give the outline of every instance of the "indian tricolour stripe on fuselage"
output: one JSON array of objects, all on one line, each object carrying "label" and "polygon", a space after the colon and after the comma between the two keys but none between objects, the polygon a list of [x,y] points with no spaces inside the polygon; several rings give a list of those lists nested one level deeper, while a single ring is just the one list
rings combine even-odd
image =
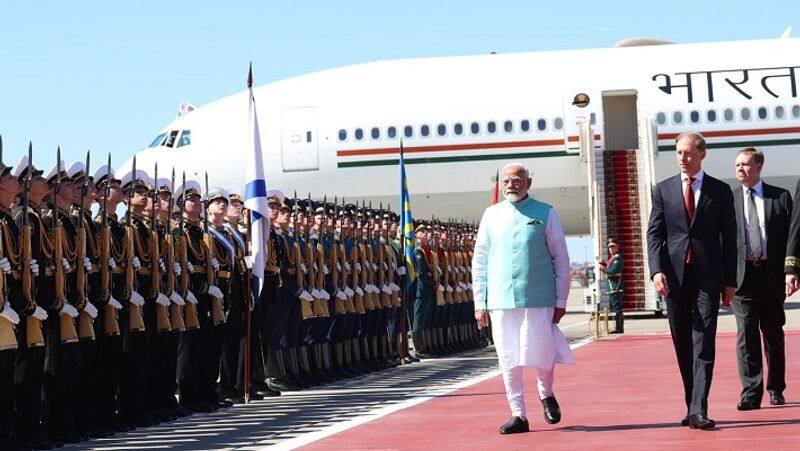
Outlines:
[{"label": "indian tricolour stripe on fuselage", "polygon": [[[753,144],[766,152],[765,180],[789,188],[800,173],[800,161],[794,154],[800,142],[800,102],[795,69],[800,66],[800,39],[788,39],[686,44],[382,61],[338,68],[282,80],[255,88],[268,186],[321,198],[324,194],[397,206],[399,139],[404,139],[409,186],[416,219],[434,215],[477,220],[490,201],[493,175],[506,163],[520,161],[532,169],[534,196],[555,206],[569,234],[588,233],[587,166],[579,160],[577,116],[594,117],[595,148],[608,148],[603,97],[621,94],[636,94],[635,120],[642,140],[646,120],[656,120],[659,146],[655,163],[655,181],[675,173],[674,135],[692,129],[707,134],[710,149],[704,166],[709,174],[731,181],[736,150]],[[191,143],[180,147],[163,142],[139,152],[138,167],[146,167],[153,158],[199,178],[208,169],[211,185],[244,184],[247,143],[247,96],[245,91],[208,104],[172,121],[161,133],[175,132],[178,143],[183,130],[191,131]],[[579,110],[571,102],[577,93],[590,95],[589,106]]]}]

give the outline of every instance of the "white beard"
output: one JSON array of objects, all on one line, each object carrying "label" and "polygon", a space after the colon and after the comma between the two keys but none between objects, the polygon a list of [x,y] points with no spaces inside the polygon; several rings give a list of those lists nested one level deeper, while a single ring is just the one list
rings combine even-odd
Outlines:
[{"label": "white beard", "polygon": [[525,197],[524,193],[511,194],[513,193],[504,193],[503,195],[505,199],[509,201],[510,202],[515,203],[519,201]]}]

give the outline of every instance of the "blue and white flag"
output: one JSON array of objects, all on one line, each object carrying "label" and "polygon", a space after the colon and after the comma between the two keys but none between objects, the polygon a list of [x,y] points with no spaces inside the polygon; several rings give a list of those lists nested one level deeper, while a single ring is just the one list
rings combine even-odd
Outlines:
[{"label": "blue and white flag", "polygon": [[251,234],[250,251],[253,261],[253,287],[254,299],[258,300],[263,286],[264,272],[266,266],[270,228],[265,171],[262,154],[262,149],[254,96],[252,86],[252,64],[248,73],[249,106],[248,114],[249,124],[249,131],[250,153],[246,168],[245,207],[250,210],[251,218]]}]

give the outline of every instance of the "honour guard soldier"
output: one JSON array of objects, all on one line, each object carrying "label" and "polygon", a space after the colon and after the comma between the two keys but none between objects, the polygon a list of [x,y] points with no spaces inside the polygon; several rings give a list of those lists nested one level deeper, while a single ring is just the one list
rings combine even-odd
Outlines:
[{"label": "honour guard soldier", "polygon": [[122,302],[130,298],[130,293],[126,293],[125,278],[125,231],[115,212],[124,199],[121,183],[110,166],[110,155],[108,164],[100,167],[94,174],[94,180],[99,208],[94,224],[99,233],[99,301],[97,306],[100,313],[95,323],[95,336],[97,340],[97,363],[94,370],[93,383],[93,410],[97,423],[95,427],[98,433],[105,430],[107,436],[114,432],[126,432],[131,428],[117,416],[117,395],[121,375],[122,353],[121,320]]},{"label": "honour guard soldier", "polygon": [[30,146],[28,155],[23,156],[14,173],[22,192],[22,199],[12,213],[20,235],[19,243],[22,254],[18,269],[20,273],[21,293],[27,308],[17,312],[23,315],[17,327],[18,350],[14,364],[14,423],[17,442],[26,447],[46,449],[53,447],[42,414],[42,395],[45,358],[45,334],[49,328],[48,321],[58,321],[58,314],[49,317],[47,310],[54,311],[54,302],[52,280],[52,245],[47,229],[42,220],[41,213],[45,198],[50,190],[47,182],[42,176],[42,171],[35,168],[31,162],[32,151]]},{"label": "honour guard soldier", "polygon": [[206,297],[210,286],[207,282],[205,265],[207,249],[203,239],[203,229],[201,215],[204,210],[200,184],[195,180],[186,181],[184,175],[184,180],[180,188],[176,190],[182,211],[176,233],[176,244],[178,248],[178,262],[182,268],[180,280],[181,295],[186,301],[184,312],[186,330],[180,334],[178,352],[177,375],[180,406],[195,412],[212,412],[219,408],[218,403],[212,403],[202,397],[200,391],[200,365],[201,353],[206,351],[201,349],[201,326],[209,327],[208,308],[201,309],[198,297]]},{"label": "honour guard soldier", "polygon": [[416,357],[423,358],[428,358],[432,357],[431,348],[431,335],[430,326],[436,304],[435,294],[436,282],[431,264],[430,239],[431,234],[426,224],[419,220],[415,231],[416,245],[414,253],[415,257],[415,270],[417,277],[414,291],[412,333],[413,340]]},{"label": "honour guard soldier", "polygon": [[623,304],[624,282],[622,276],[624,264],[621,254],[619,252],[619,243],[614,239],[609,239],[608,243],[609,255],[609,259],[599,264],[601,270],[606,274],[607,280],[607,291],[609,298],[610,307],[615,313],[615,330],[612,332],[617,334],[624,333],[624,321]]}]

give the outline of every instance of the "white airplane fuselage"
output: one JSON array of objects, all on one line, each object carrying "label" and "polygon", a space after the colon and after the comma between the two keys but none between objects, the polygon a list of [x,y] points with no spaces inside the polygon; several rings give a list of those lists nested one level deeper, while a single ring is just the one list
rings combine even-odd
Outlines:
[{"label": "white airplane fuselage", "polygon": [[[287,79],[254,88],[268,187],[280,189],[288,195],[343,198],[399,207],[398,152],[402,136],[413,213],[416,218],[440,217],[478,220],[490,200],[494,176],[501,166],[517,160],[532,169],[534,197],[554,205],[569,235],[589,232],[587,169],[579,157],[576,119],[593,117],[594,147],[610,151],[619,146],[609,141],[620,120],[606,121],[614,97],[635,95],[635,105],[629,116],[639,132],[629,149],[645,138],[640,125],[653,118],[658,124],[659,150],[654,166],[656,182],[677,172],[674,156],[674,135],[689,130],[704,132],[710,145],[704,167],[708,174],[733,182],[735,152],[750,144],[766,152],[765,181],[793,190],[800,164],[794,153],[800,144],[800,99],[797,95],[800,60],[800,39],[789,39],[668,45],[382,61],[333,69]],[[248,94],[246,90],[201,107],[173,121],[161,131],[180,143],[182,131],[191,131],[190,143],[178,147],[162,141],[137,153],[138,168],[149,170],[154,162],[200,181],[207,170],[211,186],[244,185],[250,142],[248,119]],[[591,102],[583,109],[571,104],[577,93],[587,93]]]}]

